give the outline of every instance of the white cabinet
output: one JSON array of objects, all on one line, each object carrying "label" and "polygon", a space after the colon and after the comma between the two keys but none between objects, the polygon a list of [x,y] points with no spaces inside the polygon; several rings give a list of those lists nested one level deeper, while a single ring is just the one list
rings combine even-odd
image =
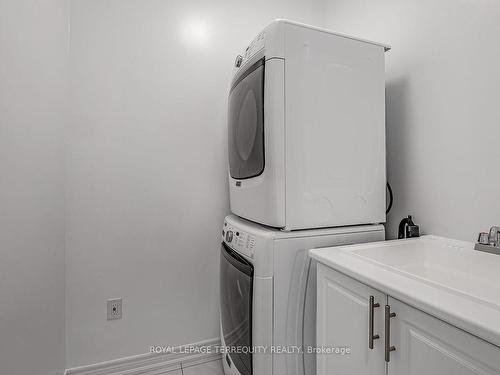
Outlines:
[{"label": "white cabinet", "polygon": [[[385,370],[383,343],[383,331],[384,327],[383,312],[387,296],[338,272],[319,264],[318,268],[317,303],[317,348],[334,351],[333,353],[317,355],[317,375],[385,375]],[[370,329],[370,297],[373,297],[373,304],[379,307],[373,307],[373,335],[379,334],[379,338],[374,340],[373,349],[369,349],[369,337],[372,333]],[[350,348],[350,354],[336,353],[334,348]]]},{"label": "white cabinet", "polygon": [[390,353],[390,361],[388,365],[388,374],[408,375],[419,374],[460,375],[485,374],[500,374],[500,348],[440,320],[393,298],[389,296],[389,303],[391,310],[397,314],[390,322],[391,334],[391,340],[390,344],[395,346],[396,350]]},{"label": "white cabinet", "polygon": [[[337,347],[350,347],[350,354],[317,354],[317,375],[470,375],[474,374],[491,375],[500,375],[500,348],[445,322],[408,305],[334,270],[318,263],[317,308],[317,347],[326,349]],[[378,334],[380,338],[373,341],[373,349],[369,349],[369,338],[372,333],[370,322],[370,312],[373,311],[373,334]],[[370,309],[370,297],[381,306]],[[389,314],[394,312],[395,316],[390,318]],[[395,350],[389,351],[392,346]]]}]

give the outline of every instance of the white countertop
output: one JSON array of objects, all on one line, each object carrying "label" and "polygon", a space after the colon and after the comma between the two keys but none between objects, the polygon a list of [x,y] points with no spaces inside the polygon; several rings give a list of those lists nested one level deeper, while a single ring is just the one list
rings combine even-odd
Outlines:
[{"label": "white countertop", "polygon": [[413,239],[388,241],[309,250],[310,256],[319,262],[328,266],[399,300],[428,313],[500,347],[500,256],[473,250],[475,244],[433,236],[424,236]]}]

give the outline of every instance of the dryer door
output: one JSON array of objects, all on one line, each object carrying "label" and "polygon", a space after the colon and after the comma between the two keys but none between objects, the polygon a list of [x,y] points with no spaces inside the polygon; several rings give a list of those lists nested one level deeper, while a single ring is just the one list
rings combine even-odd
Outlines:
[{"label": "dryer door", "polygon": [[[280,228],[285,227],[285,127],[284,119],[285,105],[284,89],[285,63],[284,59],[273,58],[265,61],[265,70],[263,65],[256,68],[238,83],[239,77],[235,81],[236,86],[231,93],[228,123],[229,127],[228,141],[229,147],[230,174],[229,178],[230,204],[231,212],[241,217],[258,223]],[[243,101],[247,96],[248,107],[253,109],[243,110]],[[244,113],[255,113],[256,118],[249,116]],[[255,125],[245,125],[244,119],[245,119]],[[244,68],[241,77],[250,70]],[[251,98],[255,94],[255,108]]]},{"label": "dryer door", "polygon": [[228,138],[229,168],[231,177],[240,180],[258,176],[263,172],[264,168],[264,58],[247,68],[245,72],[237,78],[233,84],[229,95],[228,126]]},{"label": "dryer door", "polygon": [[229,356],[231,360],[231,366],[235,366],[241,375],[252,375],[252,355],[250,351],[252,343],[252,310],[253,288],[253,265],[223,243],[221,248],[220,265],[220,297],[221,325],[223,337],[226,346],[229,351]]}]

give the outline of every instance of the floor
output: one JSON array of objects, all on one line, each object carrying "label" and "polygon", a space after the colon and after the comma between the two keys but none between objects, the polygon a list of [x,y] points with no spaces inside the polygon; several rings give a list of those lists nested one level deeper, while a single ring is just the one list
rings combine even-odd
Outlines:
[{"label": "floor", "polygon": [[224,375],[222,367],[222,363],[221,360],[210,360],[210,361],[190,366],[182,365],[182,369],[169,372],[165,375]]}]

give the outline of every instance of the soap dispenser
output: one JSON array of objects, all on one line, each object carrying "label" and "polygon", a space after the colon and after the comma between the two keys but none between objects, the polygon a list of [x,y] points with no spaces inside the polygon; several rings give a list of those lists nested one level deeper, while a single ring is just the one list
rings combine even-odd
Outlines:
[{"label": "soap dispenser", "polygon": [[419,226],[414,223],[411,215],[408,215],[407,217],[402,220],[401,221],[399,225],[398,234],[398,239],[409,238],[418,237],[420,236],[419,227]]}]

